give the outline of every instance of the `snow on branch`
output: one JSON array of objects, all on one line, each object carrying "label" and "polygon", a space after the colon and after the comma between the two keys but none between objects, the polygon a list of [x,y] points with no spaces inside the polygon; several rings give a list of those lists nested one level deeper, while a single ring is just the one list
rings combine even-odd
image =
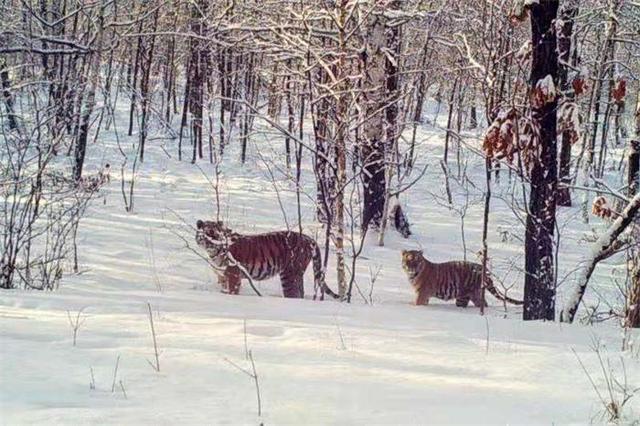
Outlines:
[{"label": "snow on branch", "polygon": [[535,4],[539,4],[539,0],[515,0],[510,14],[510,20],[515,23],[524,21],[526,19],[529,9]]},{"label": "snow on branch", "polygon": [[582,121],[578,104],[575,102],[571,102],[564,99],[558,110],[558,132],[567,132],[570,136],[570,140],[572,144],[580,140],[581,134],[581,125]]},{"label": "snow on branch", "polygon": [[547,75],[537,82],[532,94],[532,106],[535,108],[541,108],[545,105],[552,102],[556,99],[557,95],[557,91],[553,79],[551,75]]},{"label": "snow on branch", "polygon": [[483,148],[487,157],[499,160],[504,159],[510,164],[513,164],[517,154],[520,158],[528,171],[537,154],[540,144],[540,129],[536,120],[532,120],[530,116],[521,116],[521,114],[516,108],[510,108],[512,109],[500,111],[486,132],[483,141]]},{"label": "snow on branch", "polygon": [[[586,290],[587,285],[592,274],[598,262],[608,257],[612,253],[611,249],[625,229],[633,222],[635,217],[640,209],[640,193],[637,193],[629,202],[623,211],[602,235],[595,242],[590,249],[580,268],[576,285],[561,314],[561,321],[572,323],[579,305]],[[600,199],[598,205],[603,204]]]}]

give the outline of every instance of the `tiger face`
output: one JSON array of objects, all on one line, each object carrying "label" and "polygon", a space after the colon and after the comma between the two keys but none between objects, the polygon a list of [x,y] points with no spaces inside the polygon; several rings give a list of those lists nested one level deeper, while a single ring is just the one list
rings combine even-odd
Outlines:
[{"label": "tiger face", "polygon": [[402,250],[402,265],[405,272],[412,272],[416,270],[420,264],[423,258],[423,250]]},{"label": "tiger face", "polygon": [[225,227],[221,221],[206,221],[198,220],[196,224],[197,229],[195,238],[198,245],[207,251],[207,252],[213,259],[226,252],[228,245],[228,238],[231,232],[228,228]]}]

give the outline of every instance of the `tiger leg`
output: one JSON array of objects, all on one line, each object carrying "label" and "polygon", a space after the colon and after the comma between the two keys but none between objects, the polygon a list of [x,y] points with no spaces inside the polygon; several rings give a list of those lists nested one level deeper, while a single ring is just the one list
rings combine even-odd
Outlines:
[{"label": "tiger leg", "polygon": [[228,268],[225,272],[223,280],[226,285],[222,287],[225,288],[226,286],[226,293],[235,295],[239,294],[239,292],[241,285],[241,275],[229,270],[232,268]]},{"label": "tiger leg", "polygon": [[229,293],[228,282],[225,275],[223,274],[216,274],[217,276],[217,282],[220,287],[220,291],[223,293]]},{"label": "tiger leg", "polygon": [[428,292],[424,291],[418,290],[415,304],[418,306],[423,305],[428,305],[430,296]]},{"label": "tiger leg", "polygon": [[468,296],[463,296],[465,297],[460,297],[456,299],[456,306],[465,308],[468,306],[470,299],[470,297]]},{"label": "tiger leg", "polygon": [[471,297],[471,300],[475,307],[487,307],[488,305],[485,298],[483,296],[482,291],[480,288],[475,291]]},{"label": "tiger leg", "polygon": [[281,283],[283,290],[283,294],[285,298],[304,298],[303,274],[298,273],[285,271],[280,274]]}]

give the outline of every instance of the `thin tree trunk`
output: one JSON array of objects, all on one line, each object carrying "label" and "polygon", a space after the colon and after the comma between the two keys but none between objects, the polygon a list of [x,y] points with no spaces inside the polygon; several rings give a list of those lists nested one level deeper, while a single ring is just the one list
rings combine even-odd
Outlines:
[{"label": "thin tree trunk", "polygon": [[[610,226],[598,239],[587,252],[587,258],[581,264],[582,266],[578,275],[578,281],[563,310],[561,317],[561,321],[568,322],[573,322],[575,315],[585,293],[590,278],[597,264],[611,255],[611,249],[618,238],[634,220],[640,208],[640,193],[637,193],[629,202],[622,212]],[[635,301],[631,300],[632,304],[627,306],[634,306]]]},{"label": "thin tree trunk", "polygon": [[[488,230],[491,194],[491,160],[487,157],[485,160],[485,174],[486,188],[484,204],[483,222],[482,243],[482,295],[481,300],[484,300],[486,285],[487,287],[488,269]],[[484,314],[484,304],[481,304],[480,310],[481,314]]]},{"label": "thin tree trunk", "polygon": [[457,76],[453,84],[449,101],[448,108],[449,108],[447,120],[447,126],[445,138],[444,155],[443,160],[448,167],[448,157],[450,142],[450,138],[452,130],[452,125],[454,110],[454,101],[456,92],[458,87],[458,82],[459,80]]},{"label": "thin tree trunk", "polygon": [[[295,130],[294,129],[295,124],[294,113],[295,113],[293,105],[292,96],[292,90],[291,75],[287,74],[285,81],[285,89],[288,119],[288,123],[287,128],[288,133],[285,137],[286,167],[288,171],[290,169],[291,157],[290,139],[289,134],[293,134]],[[289,60],[288,67],[291,67],[291,63]]]},{"label": "thin tree trunk", "polygon": [[[155,45],[155,35],[150,35],[150,46],[145,46],[145,50],[146,60],[144,69],[142,75],[140,87],[141,97],[141,121],[140,144],[139,148],[140,162],[142,163],[144,159],[145,146],[148,132],[148,121],[150,97],[149,88],[150,76],[152,72],[153,56]],[[157,25],[159,13],[157,8],[154,14],[152,31],[155,32],[157,29]]]},{"label": "thin tree trunk", "polygon": [[183,104],[182,108],[181,121],[179,133],[178,150],[178,160],[181,161],[182,159],[182,145],[184,130],[186,127],[188,122],[189,106],[190,105],[189,98],[189,94],[191,90],[192,79],[191,72],[191,62],[190,60],[186,70],[185,85]]},{"label": "thin tree trunk", "polygon": [[[630,269],[630,288],[627,296],[625,326],[632,328],[640,328],[640,256],[638,250],[636,249],[631,251],[631,259],[629,259]],[[640,92],[637,96],[635,115],[635,139],[630,142],[630,146],[628,158],[628,175],[627,180],[629,197],[635,196],[639,193],[640,179]]]},{"label": "thin tree trunk", "polygon": [[0,81],[2,92],[3,98],[7,112],[7,116],[9,124],[9,129],[14,130],[18,128],[15,113],[14,104],[14,100],[10,89],[11,85],[9,74],[6,67],[6,58],[2,57],[0,60]]},{"label": "thin tree trunk", "polygon": [[363,55],[364,85],[361,97],[366,121],[360,134],[365,139],[359,143],[360,159],[362,165],[363,201],[362,230],[372,228],[379,230],[383,219],[385,199],[386,181],[385,155],[388,141],[385,134],[385,111],[388,100],[386,86],[385,51],[386,45],[385,28],[385,17],[376,13],[370,17],[367,36],[367,52]]},{"label": "thin tree trunk", "polygon": [[346,70],[347,37],[345,25],[347,17],[347,6],[350,0],[340,0],[338,15],[338,44],[339,54],[334,73],[338,82],[337,93],[337,111],[335,123],[336,129],[335,145],[336,185],[334,194],[335,204],[335,229],[334,242],[336,251],[337,277],[338,290],[340,298],[344,299],[347,294],[347,288],[344,239],[345,235],[344,197],[346,180],[346,143],[348,134],[347,130],[349,121],[348,111],[349,83],[343,74]]},{"label": "thin tree trunk", "polygon": [[[578,0],[570,0],[564,2],[560,15],[560,19],[562,23],[558,36],[559,81],[562,94],[561,102],[572,102],[575,96],[571,89],[571,83],[569,80],[571,49],[574,22],[578,12]],[[570,207],[572,205],[571,200],[571,193],[568,187],[571,183],[570,170],[572,140],[572,133],[566,130],[562,132],[559,171],[559,180],[562,185],[558,188],[557,201],[558,206]]]},{"label": "thin tree trunk", "polygon": [[640,328],[640,259],[638,259],[638,253],[636,252],[632,261],[631,260],[630,289],[627,298],[625,317],[625,327],[634,328]]},{"label": "thin tree trunk", "polygon": [[[385,173],[384,192],[384,199],[381,222],[378,237],[378,245],[383,247],[385,233],[389,216],[389,206],[391,202],[391,181],[394,174],[395,165],[399,165],[399,154],[397,146],[397,139],[399,134],[398,121],[398,106],[397,99],[398,95],[401,36],[399,25],[389,26],[385,23],[386,45],[387,54],[385,55],[385,103],[384,118],[385,138],[383,164]],[[400,7],[400,2],[396,0],[386,6],[392,10],[397,11]],[[397,173],[401,173],[398,168]]]},{"label": "thin tree trunk", "polygon": [[[130,87],[131,93],[131,100],[129,116],[129,122],[128,135],[131,136],[133,131],[134,116],[136,101],[137,96],[136,95],[140,57],[141,52],[142,36],[138,37],[136,52],[134,58],[132,58],[134,63],[133,66],[133,71],[132,82]],[[142,33],[143,24],[144,20],[141,20],[138,29],[138,33]]]}]

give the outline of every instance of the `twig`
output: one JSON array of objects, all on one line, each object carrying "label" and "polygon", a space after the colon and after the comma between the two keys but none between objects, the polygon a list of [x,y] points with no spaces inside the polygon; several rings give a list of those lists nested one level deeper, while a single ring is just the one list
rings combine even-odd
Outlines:
[{"label": "twig", "polygon": [[338,333],[338,335],[340,339],[340,345],[339,349],[341,350],[345,350],[347,349],[342,331],[341,332],[341,328],[339,324],[336,319],[336,325]]},{"label": "twig", "polygon": [[252,368],[252,373],[253,371],[252,377],[253,377],[256,389],[257,402],[258,406],[258,416],[261,416],[261,396],[260,392],[258,376],[256,371],[254,359],[252,355],[252,351],[249,351],[249,358],[251,362]]},{"label": "twig", "polygon": [[90,367],[90,372],[91,380],[89,386],[90,390],[95,390],[95,379],[93,369],[94,368]]},{"label": "twig", "polygon": [[123,383],[121,379],[119,382],[120,386],[121,389],[126,400],[127,399],[128,399],[126,391]]},{"label": "twig", "polygon": [[249,353],[247,341],[247,322],[246,317],[243,321],[244,342],[245,355],[245,359],[249,359]]},{"label": "twig", "polygon": [[154,281],[156,285],[157,292],[162,292],[162,285],[157,270],[155,255],[154,245],[153,240],[153,233],[151,228],[149,228],[149,237],[148,241],[149,245],[149,253],[150,257],[149,260],[150,266]]},{"label": "twig", "polygon": [[77,334],[80,327],[85,321],[87,317],[83,317],[81,322],[80,318],[83,311],[86,307],[82,307],[77,313],[75,319],[72,319],[71,314],[69,310],[67,310],[67,314],[69,322],[73,332],[73,346],[75,347],[76,346]]},{"label": "twig", "polygon": [[117,358],[113,376],[112,387],[111,392],[113,393],[115,390],[116,381],[118,368],[119,365],[120,355],[118,355]]},{"label": "twig", "polygon": [[240,366],[229,359],[225,357],[224,360],[234,367],[254,380],[256,391],[257,402],[258,416],[261,416],[262,413],[261,408],[261,397],[258,377],[253,356],[251,349],[248,352],[248,358],[251,364],[252,370],[250,371]]},{"label": "twig", "polygon": [[486,333],[486,340],[485,353],[487,356],[489,352],[490,340],[490,334],[489,323],[488,319],[486,315],[483,315],[484,319],[485,319]]},{"label": "twig", "polygon": [[147,362],[153,367],[156,372],[160,372],[159,355],[158,350],[155,330],[152,311],[150,303],[147,302],[148,309],[149,315],[149,319],[151,330],[153,340],[155,359],[155,365],[147,359]]}]

